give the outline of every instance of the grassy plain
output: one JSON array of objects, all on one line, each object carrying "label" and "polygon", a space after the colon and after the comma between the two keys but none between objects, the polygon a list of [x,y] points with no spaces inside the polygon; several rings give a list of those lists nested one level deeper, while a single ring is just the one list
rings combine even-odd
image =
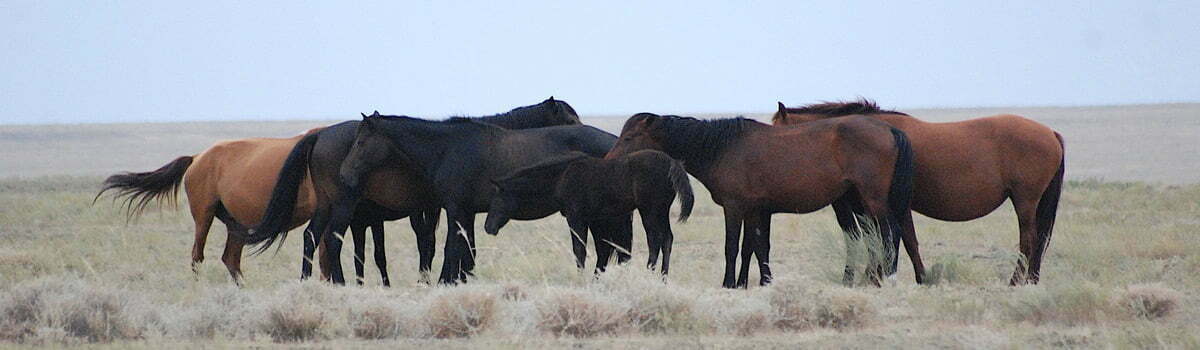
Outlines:
[{"label": "grassy plain", "polygon": [[[387,252],[394,288],[380,288],[374,267],[368,265],[366,287],[333,287],[317,282],[298,282],[299,240],[292,236],[279,252],[243,259],[247,286],[234,288],[219,260],[225,234],[216,224],[198,276],[188,269],[193,228],[187,211],[168,207],[127,223],[118,208],[106,201],[90,204],[102,175],[120,170],[151,170],[181,154],[196,153],[216,139],[290,135],[324,122],[198,123],[118,125],[0,126],[0,247],[0,347],[81,345],[117,348],[291,346],[365,347],[426,346],[523,348],[527,346],[605,348],[725,347],[974,348],[1079,347],[1092,348],[1200,348],[1200,277],[1200,156],[1190,151],[1200,130],[1200,105],[1006,109],[1048,123],[1067,137],[1068,179],[1040,285],[1013,288],[1005,285],[1016,258],[1016,221],[1008,204],[983,219],[962,223],[941,222],[918,216],[916,222],[926,262],[938,283],[917,287],[905,256],[897,282],[877,288],[839,286],[844,246],[831,211],[775,217],[773,260],[777,284],[731,291],[719,288],[723,237],[720,210],[697,182],[697,207],[690,222],[677,225],[672,275],[665,281],[641,267],[647,251],[640,226],[635,227],[634,262],[595,279],[574,269],[565,224],[561,217],[509,224],[496,238],[481,233],[478,279],[462,287],[446,288],[417,285],[415,244],[406,222],[388,223]],[[917,110],[913,114],[935,120],[951,120],[999,112],[990,110]],[[585,121],[613,131],[620,119],[589,118]],[[348,254],[343,265],[352,270]]]}]

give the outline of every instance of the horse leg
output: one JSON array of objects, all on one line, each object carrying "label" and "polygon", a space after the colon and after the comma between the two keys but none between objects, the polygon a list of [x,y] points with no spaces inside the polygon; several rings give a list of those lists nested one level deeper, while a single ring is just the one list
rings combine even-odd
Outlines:
[{"label": "horse leg", "polygon": [[737,281],[736,284],[737,288],[747,288],[748,284],[749,272],[750,265],[755,246],[759,238],[759,222],[760,218],[757,212],[752,211],[745,214],[743,221],[743,231],[740,248],[740,262]]},{"label": "horse leg", "polygon": [[409,219],[416,239],[419,256],[419,283],[429,284],[432,264],[436,248],[436,240],[435,231],[440,209],[431,211],[423,211],[410,216]]},{"label": "horse leg", "polygon": [[243,238],[247,233],[248,229],[236,223],[227,224],[228,231],[226,245],[222,257],[222,261],[226,266],[235,284],[240,287],[243,285],[242,280],[242,273],[240,269],[240,261],[242,256],[243,248],[245,244]]},{"label": "horse leg", "polygon": [[197,206],[193,205],[191,209],[195,227],[195,232],[191,263],[191,268],[196,278],[199,278],[198,265],[204,262],[204,251],[208,234],[214,217],[214,206]]},{"label": "horse leg", "polygon": [[597,260],[594,272],[596,276],[605,271],[614,251],[617,249],[612,240],[613,232],[611,232],[611,225],[592,225],[590,229],[592,237],[595,242],[594,246],[594,250],[597,256]]},{"label": "horse leg", "polygon": [[642,221],[648,247],[648,255],[647,266],[651,271],[655,270],[662,247],[662,242],[664,234],[662,227],[659,224],[657,216],[660,214],[656,211],[639,209],[639,213]]},{"label": "horse leg", "polygon": [[362,286],[364,282],[365,240],[367,225],[357,222],[351,222],[350,229],[354,246],[354,265],[356,276],[356,283]]},{"label": "horse leg", "polygon": [[737,262],[742,223],[743,213],[729,205],[725,205],[724,212],[726,237],[725,242],[725,271],[722,286],[726,288],[733,288],[737,287],[735,282],[736,277],[734,268]]},{"label": "horse leg", "polygon": [[847,286],[852,286],[855,278],[852,264],[857,258],[857,249],[854,249],[854,245],[861,237],[854,215],[852,200],[848,194],[832,203],[838,223],[843,232],[846,248],[846,253],[843,280],[843,284]]},{"label": "horse leg", "polygon": [[371,229],[373,237],[374,259],[376,265],[380,273],[383,286],[390,287],[390,281],[388,276],[384,237],[384,222],[381,220],[375,220],[371,225]]},{"label": "horse leg", "polygon": [[328,273],[333,283],[338,284],[345,284],[340,258],[341,249],[344,242],[345,232],[353,218],[353,214],[357,206],[358,198],[354,195],[343,194],[343,198],[340,198],[331,211],[332,215],[328,226],[323,234],[324,244],[327,244],[325,257],[327,260],[329,269]]},{"label": "horse leg", "polygon": [[[894,219],[896,223],[897,229],[900,233],[900,237],[896,241],[897,255],[894,261],[898,261],[898,241],[903,240],[905,248],[913,267],[915,278],[917,284],[924,284],[925,278],[925,269],[919,251],[919,247],[911,212],[912,211],[906,211],[898,214]],[[893,273],[896,269],[893,266]]]},{"label": "horse leg", "polygon": [[1038,202],[1036,197],[1031,199],[1015,196],[1010,197],[1017,215],[1019,230],[1019,247],[1022,258],[1018,260],[1016,268],[1010,281],[1010,285],[1015,285],[1031,283],[1033,280],[1027,268],[1032,260],[1038,239],[1036,225],[1036,211]]},{"label": "horse leg", "polygon": [[[326,206],[315,211],[303,233],[303,246],[302,269],[301,280],[309,278],[312,273],[312,265],[314,256],[314,252],[317,248],[318,236],[323,233],[329,216],[329,211]],[[320,257],[324,257],[323,248]],[[327,269],[327,266],[322,267]]]},{"label": "horse leg", "polygon": [[631,259],[632,247],[632,212],[631,212],[614,220],[611,224],[613,226],[610,232],[614,232],[610,236],[614,240],[618,264],[625,264]]},{"label": "horse leg", "polygon": [[773,279],[773,276],[769,266],[770,246],[771,218],[771,214],[765,211],[760,213],[760,217],[758,233],[759,233],[755,239],[756,244],[754,246],[755,250],[754,254],[757,259],[760,272],[760,286],[764,286],[770,284]]},{"label": "horse leg", "polygon": [[460,225],[460,222],[465,221],[464,216],[456,207],[446,207],[447,225],[447,236],[444,246],[444,260],[439,278],[439,284],[453,285],[458,283],[463,276],[462,270],[464,261],[467,258],[464,256],[470,254],[466,231],[464,227]]},{"label": "horse leg", "polygon": [[[586,251],[588,230],[588,226],[585,221],[577,217],[569,217],[567,218],[572,245],[572,250],[574,255],[577,268],[582,271],[586,263]],[[602,242],[597,241],[597,245],[602,244]]]}]

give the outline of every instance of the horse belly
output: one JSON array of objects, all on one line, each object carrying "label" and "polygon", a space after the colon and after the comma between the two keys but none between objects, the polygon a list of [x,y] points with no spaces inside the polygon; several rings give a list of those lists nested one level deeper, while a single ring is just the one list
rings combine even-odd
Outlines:
[{"label": "horse belly", "polygon": [[940,220],[949,221],[967,221],[987,215],[1001,205],[1006,198],[1005,187],[999,174],[983,174],[971,171],[955,172],[946,176],[940,173],[935,174],[921,171],[915,180],[913,198],[911,204],[913,210],[923,215]]},{"label": "horse belly", "polygon": [[422,176],[410,170],[394,168],[381,169],[371,173],[368,178],[363,193],[363,197],[391,210],[402,211],[420,209],[436,205],[432,199],[433,195],[432,186],[428,185]]}]

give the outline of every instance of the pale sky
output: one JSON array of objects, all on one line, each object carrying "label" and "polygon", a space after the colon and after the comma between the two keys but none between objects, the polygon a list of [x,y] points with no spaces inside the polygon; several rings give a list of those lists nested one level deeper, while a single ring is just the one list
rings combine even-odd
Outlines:
[{"label": "pale sky", "polygon": [[1200,1],[958,2],[815,4],[799,1],[738,1],[622,2],[392,1],[350,8],[334,1],[284,2],[242,1],[4,1],[0,2],[0,123],[181,121],[190,120],[348,119],[372,110],[426,117],[491,114],[554,96],[569,102],[583,115],[623,115],[638,112],[763,112],[775,109],[775,101],[796,104],[865,96],[890,108],[1115,104],[1200,101]]}]

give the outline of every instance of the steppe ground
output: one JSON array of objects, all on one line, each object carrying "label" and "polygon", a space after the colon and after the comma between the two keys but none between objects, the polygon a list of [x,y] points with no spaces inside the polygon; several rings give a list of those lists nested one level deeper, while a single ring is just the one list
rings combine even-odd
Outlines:
[{"label": "steppe ground", "polygon": [[[938,122],[1002,113],[1022,114],[1057,129],[1066,139],[1068,180],[1040,286],[1008,287],[1006,283],[1016,260],[1016,221],[1008,203],[986,218],[963,223],[941,222],[918,216],[916,223],[926,263],[936,284],[915,286],[907,257],[901,256],[899,279],[881,288],[840,286],[840,274],[845,248],[831,211],[775,216],[772,261],[778,282],[771,286],[721,290],[723,232],[720,211],[697,181],[697,208],[690,222],[677,225],[672,273],[665,282],[642,267],[647,253],[640,225],[635,226],[634,262],[596,278],[573,267],[566,227],[560,216],[509,225],[496,237],[479,233],[480,255],[476,281],[453,289],[418,285],[414,241],[406,220],[389,223],[386,246],[394,288],[381,288],[375,268],[368,263],[365,287],[332,287],[320,282],[298,282],[299,240],[293,235],[278,252],[243,259],[247,285],[234,288],[219,260],[225,233],[215,224],[198,276],[188,268],[192,241],[192,220],[185,210],[168,206],[129,223],[111,201],[90,202],[103,176],[116,171],[150,171],[179,155],[195,154],[219,139],[290,136],[328,121],[238,122],[0,126],[0,347],[81,345],[118,348],[290,346],[333,347],[380,346],[654,348],[678,347],[1001,348],[1054,347],[1113,348],[1200,348],[1200,238],[1200,104],[1142,106],[910,110],[911,114]],[[622,117],[586,117],[585,122],[617,133]],[[343,254],[347,274],[353,272],[349,254]],[[440,244],[434,270],[441,266]]]}]

